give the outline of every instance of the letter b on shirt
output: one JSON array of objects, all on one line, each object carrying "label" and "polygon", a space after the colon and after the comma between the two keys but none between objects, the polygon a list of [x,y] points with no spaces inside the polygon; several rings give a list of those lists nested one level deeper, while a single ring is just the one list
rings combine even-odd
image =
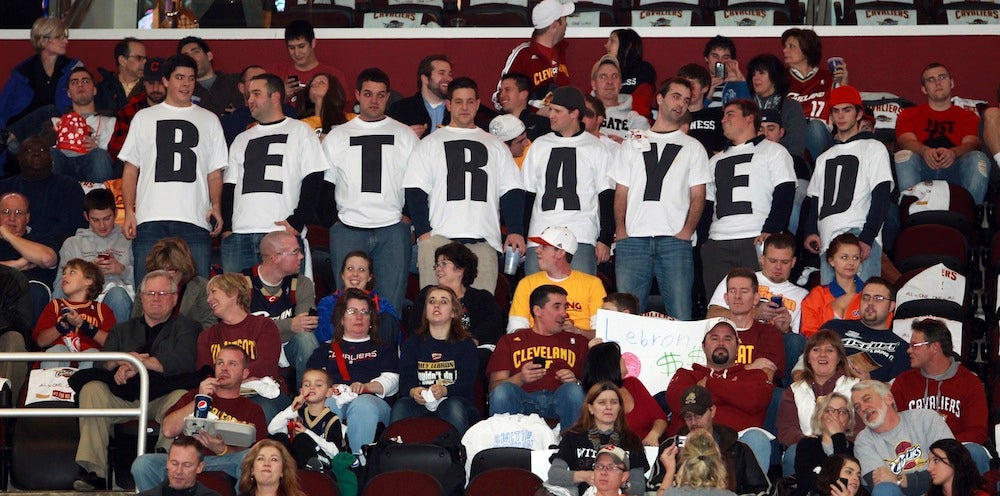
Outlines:
[{"label": "letter b on shirt", "polygon": [[194,149],[199,143],[200,136],[197,127],[191,122],[184,120],[161,120],[156,122],[156,156],[154,181],[158,183],[171,182],[177,182],[192,183],[196,181],[197,173],[197,156]]}]

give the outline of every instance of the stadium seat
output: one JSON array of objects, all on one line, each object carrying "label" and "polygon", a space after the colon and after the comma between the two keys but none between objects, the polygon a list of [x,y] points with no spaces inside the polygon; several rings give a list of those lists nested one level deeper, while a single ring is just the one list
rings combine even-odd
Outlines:
[{"label": "stadium seat", "polygon": [[614,4],[616,0],[594,0],[592,1],[581,1],[575,2],[575,12],[568,20],[570,26],[594,27],[603,27],[616,26],[620,25],[618,13]]},{"label": "stadium seat", "polygon": [[801,17],[798,13],[798,4],[793,0],[786,1],[780,0],[769,1],[765,0],[722,0],[720,8],[714,12],[715,26],[764,26],[801,24]]},{"label": "stadium seat", "polygon": [[[18,489],[28,491],[57,491],[72,490],[73,482],[80,474],[75,458],[79,441],[79,419],[75,417],[58,417],[52,418],[26,417],[17,419],[14,424],[11,444],[10,475],[11,484]],[[30,407],[47,408],[73,408],[74,404],[60,401],[33,403]]]},{"label": "stadium seat", "polygon": [[496,496],[519,495],[533,495],[543,482],[540,478],[529,470],[517,468],[500,468],[485,471],[472,480],[466,490],[466,496]]},{"label": "stadium seat", "polygon": [[460,436],[454,426],[447,422],[435,417],[413,417],[399,420],[388,425],[379,437],[379,442],[393,440],[404,443],[432,443],[446,437],[454,439],[456,443],[460,442]]},{"label": "stadium seat", "polygon": [[712,20],[707,14],[710,9],[708,5],[704,4],[699,0],[633,0],[631,11],[631,26],[635,27],[648,26],[656,27],[663,26],[687,26],[712,25]]},{"label": "stadium seat", "polygon": [[[127,490],[133,489],[135,484],[129,468],[136,457],[136,444],[138,432],[138,421],[133,421],[113,425],[113,436],[109,444],[109,454],[108,458],[111,469],[108,473],[109,487],[117,486]],[[150,418],[147,427],[146,452],[152,454],[159,436],[159,424]]]},{"label": "stadium seat", "polygon": [[381,474],[373,478],[366,486],[363,492],[363,496],[372,496],[401,495],[405,493],[408,496],[440,496],[442,491],[440,483],[432,476],[421,471],[411,470],[400,470]]},{"label": "stadium seat", "polygon": [[940,225],[917,225],[902,230],[895,244],[893,260],[898,269],[902,272],[929,267],[938,263],[943,263],[950,268],[963,274],[967,273],[969,267],[970,251],[963,233],[952,227]]},{"label": "stadium seat", "polygon": [[283,27],[293,20],[304,20],[308,21],[317,28],[338,27],[355,27],[357,23],[357,12],[361,6],[357,5],[354,0],[329,0],[325,1],[307,0],[288,0],[284,12],[276,12],[272,17],[272,27],[278,28]]},{"label": "stadium seat", "polygon": [[473,480],[479,475],[485,472],[505,468],[530,470],[531,466],[531,450],[526,448],[512,447],[499,447],[486,449],[478,452],[472,459],[469,477]]},{"label": "stadium seat", "polygon": [[210,489],[216,492],[221,496],[236,496],[234,488],[236,481],[230,476],[224,472],[220,471],[207,471],[198,474],[197,480]]},{"label": "stadium seat", "polygon": [[339,496],[340,494],[339,488],[329,473],[300,469],[297,472],[299,484],[306,495]]},{"label": "stadium seat", "polygon": [[911,206],[917,201],[916,197],[908,195],[901,195],[900,206],[900,221],[902,230],[917,225],[932,224],[938,224],[954,227],[965,235],[967,243],[971,247],[978,246],[978,237],[977,208],[974,200],[969,192],[961,186],[953,183],[944,183],[949,189],[949,204],[947,210],[930,210],[910,213]]},{"label": "stadium seat", "polygon": [[403,14],[412,15],[416,25],[422,25],[431,22],[441,25],[445,25],[445,3],[441,0],[429,0],[425,1],[415,0],[373,0],[371,4],[372,13],[379,14]]},{"label": "stadium seat", "polygon": [[462,25],[468,27],[528,27],[532,25],[530,19],[530,12],[527,6],[512,3],[494,2],[472,2],[457,13],[450,16],[451,25]]},{"label": "stadium seat", "polygon": [[837,24],[846,25],[861,25],[865,26],[888,25],[911,25],[926,24],[926,14],[922,6],[915,1],[876,1],[834,0],[835,17]]},{"label": "stadium seat", "polygon": [[995,23],[997,14],[1000,9],[1000,4],[990,1],[939,0],[932,0],[929,7],[934,23],[954,25],[971,25]]}]

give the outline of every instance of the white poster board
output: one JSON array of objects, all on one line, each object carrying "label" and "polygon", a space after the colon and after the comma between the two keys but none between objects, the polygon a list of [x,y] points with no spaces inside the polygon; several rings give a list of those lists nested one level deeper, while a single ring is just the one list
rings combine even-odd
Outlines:
[{"label": "white poster board", "polygon": [[46,369],[35,369],[30,372],[25,399],[25,405],[46,401],[56,401],[75,402],[75,391],[68,385],[68,380],[78,369],[70,367],[59,367]]},{"label": "white poster board", "polygon": [[702,343],[708,321],[674,321],[665,319],[639,316],[600,309],[593,319],[596,335],[606,341],[618,342],[628,369],[628,376],[637,377],[652,394],[665,390],[673,374],[680,368],[690,368],[693,363],[706,364]]},{"label": "white poster board", "polygon": [[963,342],[962,323],[955,321],[934,316],[922,316],[913,318],[901,319],[893,319],[892,326],[893,332],[905,341],[909,342],[912,334],[912,322],[916,320],[921,320],[925,318],[933,318],[944,322],[949,330],[952,338],[953,349],[961,354]]}]

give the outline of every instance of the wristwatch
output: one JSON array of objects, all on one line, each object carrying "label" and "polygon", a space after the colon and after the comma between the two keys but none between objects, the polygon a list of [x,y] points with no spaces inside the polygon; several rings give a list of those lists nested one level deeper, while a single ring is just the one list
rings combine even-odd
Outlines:
[{"label": "wristwatch", "polygon": [[904,479],[904,475],[903,474],[899,474],[897,475],[896,476],[896,485],[900,487]]}]

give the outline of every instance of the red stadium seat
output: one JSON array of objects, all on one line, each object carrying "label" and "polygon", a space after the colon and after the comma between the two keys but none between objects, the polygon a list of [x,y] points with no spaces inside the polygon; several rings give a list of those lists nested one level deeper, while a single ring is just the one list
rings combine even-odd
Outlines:
[{"label": "red stadium seat", "polygon": [[487,471],[480,474],[472,480],[466,490],[466,496],[496,496],[519,495],[533,495],[543,482],[540,478],[529,470],[514,468],[500,468]]},{"label": "red stadium seat", "polygon": [[432,476],[426,473],[413,470],[400,470],[381,474],[373,478],[366,486],[363,492],[363,496],[392,496],[405,494],[407,496],[440,496],[442,491],[440,483]]}]

